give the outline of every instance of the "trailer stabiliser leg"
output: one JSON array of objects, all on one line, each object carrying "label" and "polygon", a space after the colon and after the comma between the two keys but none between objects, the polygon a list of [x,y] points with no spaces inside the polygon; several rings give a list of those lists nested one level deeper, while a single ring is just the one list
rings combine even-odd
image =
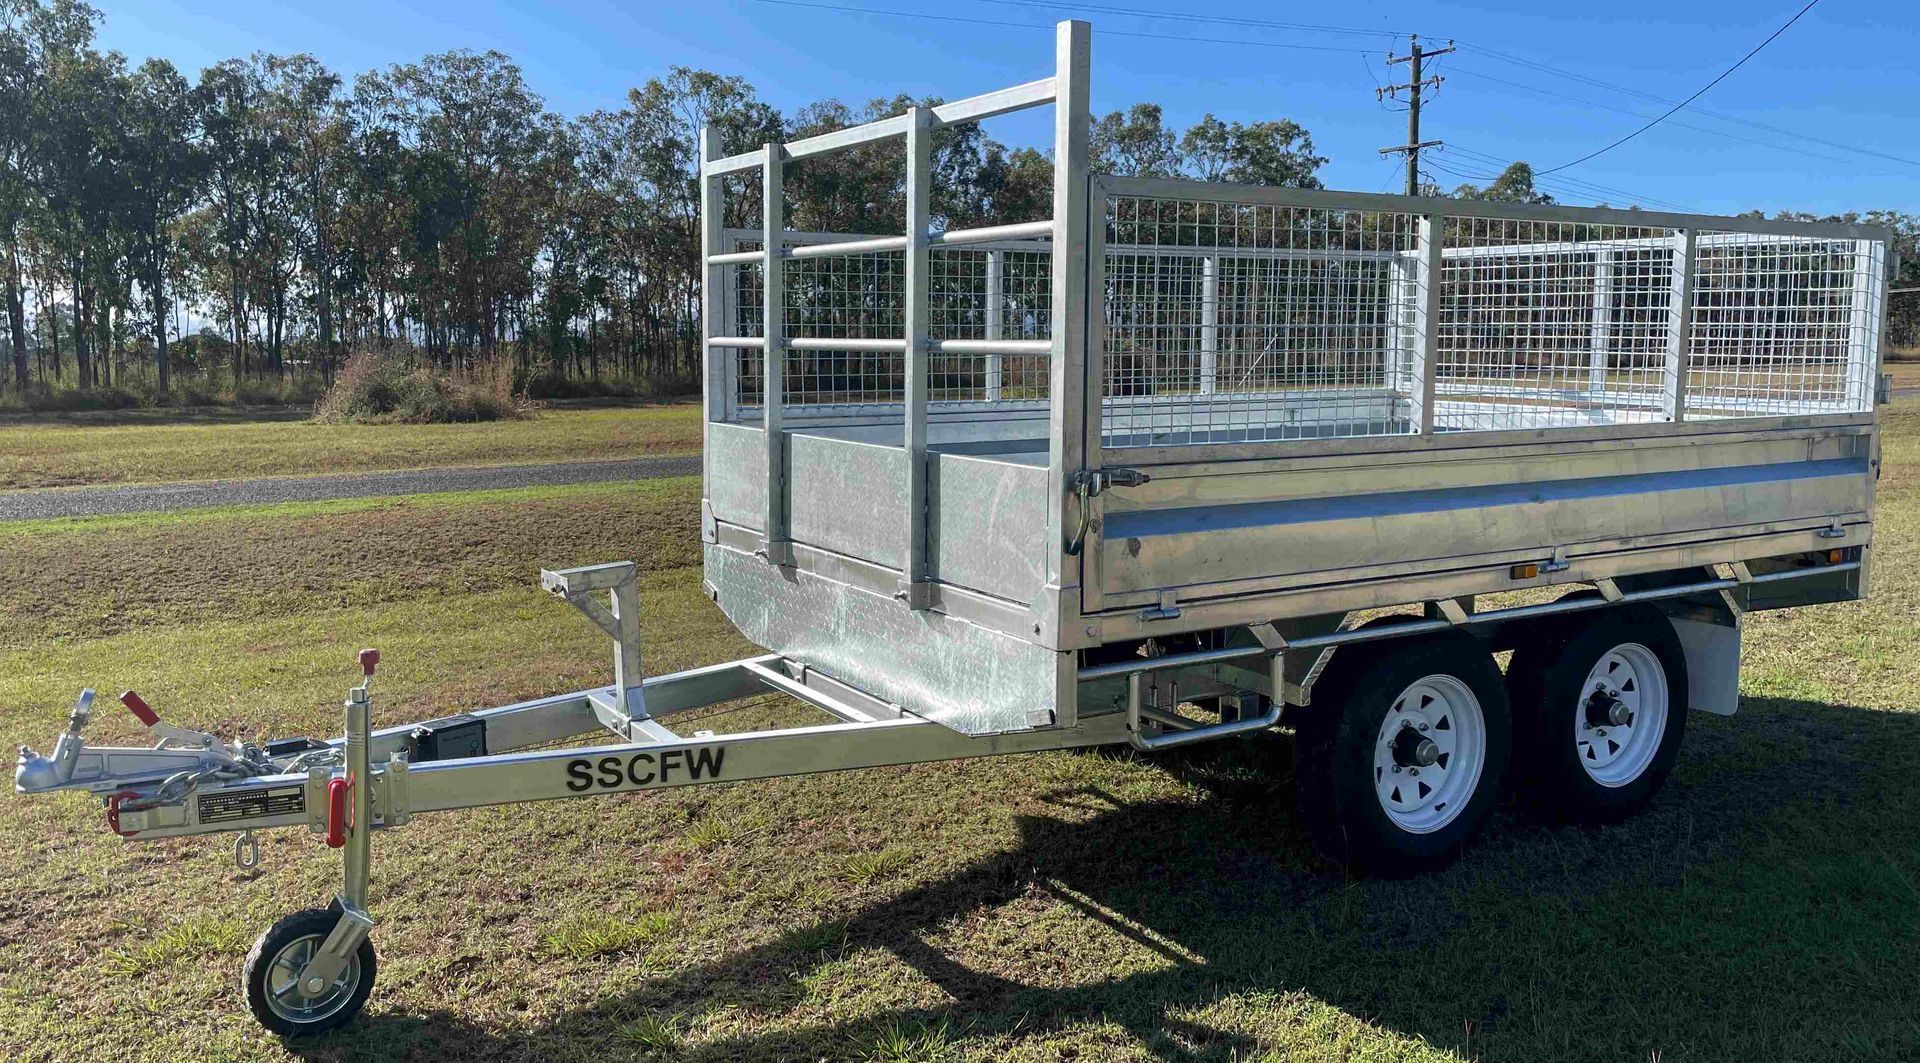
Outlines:
[{"label": "trailer stabiliser leg", "polygon": [[359,653],[365,681],[351,691],[345,705],[346,787],[350,811],[345,829],[343,889],[338,898],[339,920],[320,948],[298,974],[298,992],[308,997],[320,996],[337,979],[376,923],[366,911],[370,879],[371,802],[370,795],[371,700],[369,687],[379,659],[378,650],[367,649]]},{"label": "trailer stabiliser leg", "polygon": [[243,986],[251,1010],[266,1028],[285,1036],[311,1035],[341,1026],[357,1014],[371,990],[376,968],[369,935],[376,922],[367,911],[373,818],[372,740],[370,687],[380,656],[374,649],[359,652],[363,681],[351,690],[344,706],[343,775],[332,775],[322,768],[311,769],[316,778],[325,774],[327,843],[343,851],[343,885],[332,908],[298,912],[272,925],[251,948],[243,968]]}]

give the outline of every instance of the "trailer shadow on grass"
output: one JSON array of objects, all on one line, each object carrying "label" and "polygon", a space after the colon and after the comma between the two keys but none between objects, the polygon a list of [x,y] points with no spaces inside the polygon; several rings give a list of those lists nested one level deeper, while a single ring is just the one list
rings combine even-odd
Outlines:
[{"label": "trailer shadow on grass", "polygon": [[[1087,1037],[1078,1058],[1097,1058],[1125,1039],[1167,1060],[1240,1060],[1263,1053],[1346,1056],[1314,1016],[1327,1007],[1463,1057],[1485,1059],[1847,1059],[1912,1050],[1920,1008],[1920,920],[1920,775],[1909,766],[1920,745],[1920,716],[1813,703],[1753,700],[1731,720],[1693,715],[1682,765],[1653,809],[1625,826],[1598,830],[1541,827],[1510,806],[1463,862],[1443,873],[1403,882],[1357,881],[1309,861],[1291,819],[1290,779],[1256,767],[1288,756],[1284,736],[1161,760],[1205,790],[1202,801],[1129,803],[1094,787],[1048,795],[1061,815],[1024,818],[1022,845],[855,914],[844,928],[847,949],[886,949],[943,989],[947,1003],[690,1046],[670,1057],[700,1060],[863,1058],[884,1031],[942,1031],[956,1041]],[[319,1058],[354,1057],[375,1046],[431,1058],[630,1058],[636,1047],[617,1033],[633,1019],[741,1006],[774,1022],[807,998],[803,979],[820,965],[821,928],[799,928],[780,941],[640,984],[624,995],[591,1001],[546,1028],[512,1034],[478,1029],[451,1015],[367,1017],[353,1032],[307,1050]],[[1075,969],[1043,986],[976,969],[931,941],[961,913],[993,912],[1038,893],[1084,912],[1094,928],[1160,954],[1143,972],[1111,978]]]}]

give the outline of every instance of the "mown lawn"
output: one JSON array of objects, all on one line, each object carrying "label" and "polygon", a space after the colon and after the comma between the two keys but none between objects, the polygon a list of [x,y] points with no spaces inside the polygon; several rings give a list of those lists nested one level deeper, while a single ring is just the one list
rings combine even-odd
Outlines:
[{"label": "mown lawn", "polygon": [[[252,1025],[234,990],[241,953],[271,919],[329,898],[339,864],[315,837],[288,831],[262,839],[263,867],[240,872],[222,838],[126,844],[105,833],[97,804],[81,797],[13,801],[0,831],[0,1058],[30,1060],[843,1060],[1826,1060],[1912,1057],[1920,1035],[1920,792],[1910,758],[1920,745],[1919,405],[1890,415],[1872,601],[1750,618],[1742,713],[1693,717],[1680,767],[1652,811],[1606,830],[1543,829],[1513,809],[1450,871],[1406,882],[1351,881],[1311,861],[1291,818],[1290,739],[1283,734],[1173,757],[1059,753],[427,816],[374,842],[379,987],[358,1025],[316,1043],[283,1046]],[[380,719],[416,718],[604,681],[606,646],[591,626],[534,588],[537,568],[628,557],[642,562],[647,667],[672,670],[749,651],[700,592],[693,480],[255,510],[161,521],[127,518],[0,528],[0,738],[47,747],[79,686],[136,687],[169,719],[261,736],[335,731],[355,648],[378,644],[387,654],[375,695]],[[802,717],[793,704],[763,698],[699,722],[718,731]],[[130,739],[132,724],[102,702],[99,739]]]},{"label": "mown lawn", "polygon": [[286,420],[284,413],[251,417],[216,412],[171,415],[155,410],[103,418],[0,417],[0,489],[218,479],[270,475],[295,475],[446,466],[471,466],[697,453],[701,440],[697,402],[637,407],[546,410],[526,419],[463,425],[325,425]]}]

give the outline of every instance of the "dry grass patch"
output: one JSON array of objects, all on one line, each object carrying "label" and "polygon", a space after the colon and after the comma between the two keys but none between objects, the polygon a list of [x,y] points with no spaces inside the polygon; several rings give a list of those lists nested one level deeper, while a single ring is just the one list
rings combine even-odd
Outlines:
[{"label": "dry grass patch", "polygon": [[473,466],[691,454],[699,451],[701,427],[698,403],[677,403],[657,406],[545,411],[525,419],[474,424],[314,424],[277,420],[99,424],[73,420],[0,422],[0,489],[97,484],[144,483],[454,466]]},{"label": "dry grass patch", "polygon": [[0,648],[56,638],[94,637],[165,625],[293,614],[326,608],[370,608],[384,603],[533,586],[540,568],[632,559],[646,572],[661,572],[699,564],[699,484],[695,478],[518,493],[511,502],[449,494],[335,505],[312,515],[285,516],[270,507],[248,516],[175,518],[151,523],[117,518],[98,533],[22,534],[0,525],[0,580],[9,608],[0,618]]}]

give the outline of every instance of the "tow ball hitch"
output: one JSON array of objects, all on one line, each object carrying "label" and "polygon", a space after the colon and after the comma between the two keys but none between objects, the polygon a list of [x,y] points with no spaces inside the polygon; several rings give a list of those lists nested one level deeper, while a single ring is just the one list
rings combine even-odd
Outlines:
[{"label": "tow ball hitch", "polygon": [[245,778],[281,770],[259,748],[236,741],[223,743],[210,734],[166,724],[136,692],[124,691],[119,700],[158,741],[152,747],[99,747],[88,745],[83,735],[96,697],[92,688],[82,691],[50,756],[42,756],[27,746],[20,746],[15,773],[15,788],[18,793],[33,794],[65,789],[87,790],[109,796],[109,808],[127,810],[131,799],[177,799],[196,784],[209,780]]}]

